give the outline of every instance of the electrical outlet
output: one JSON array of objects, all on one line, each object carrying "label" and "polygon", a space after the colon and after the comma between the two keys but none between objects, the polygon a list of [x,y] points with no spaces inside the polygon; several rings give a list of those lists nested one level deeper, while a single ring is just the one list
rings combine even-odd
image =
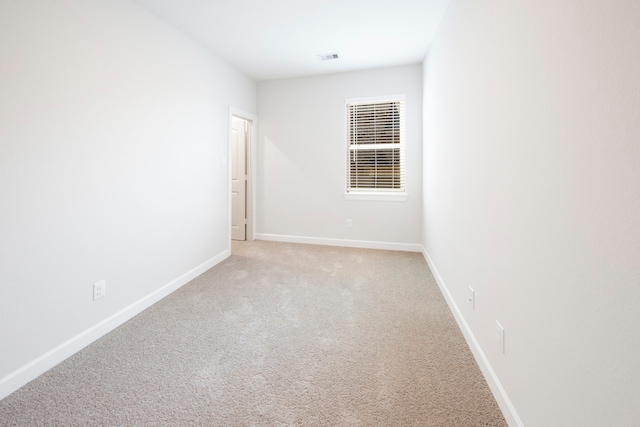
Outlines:
[{"label": "electrical outlet", "polygon": [[469,286],[468,289],[468,301],[472,310],[476,309],[475,308],[475,292],[473,288]]},{"label": "electrical outlet", "polygon": [[497,321],[496,322],[496,333],[497,343],[499,348],[502,354],[503,353],[504,355],[505,349],[505,338],[504,333],[505,333],[504,329],[501,324]]},{"label": "electrical outlet", "polygon": [[106,294],[106,280],[104,280],[94,283],[93,288],[93,300],[95,301],[105,296]]},{"label": "electrical outlet", "polygon": [[347,219],[347,223],[346,227],[348,228],[352,228],[353,227],[353,223],[352,219]]}]

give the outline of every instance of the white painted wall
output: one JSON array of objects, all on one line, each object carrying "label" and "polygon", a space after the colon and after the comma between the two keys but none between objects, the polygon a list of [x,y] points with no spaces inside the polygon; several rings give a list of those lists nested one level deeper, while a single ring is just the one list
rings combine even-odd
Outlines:
[{"label": "white painted wall", "polygon": [[[504,390],[515,411],[508,415],[513,425],[540,426],[637,426],[640,419],[640,309],[640,112],[639,2],[617,0],[606,2],[524,0],[515,2],[452,0],[424,66],[424,245],[446,292],[450,293],[454,310],[460,309],[461,322],[479,343],[478,354],[484,357]],[[494,324],[498,319],[506,329],[506,354],[498,352]],[[465,301],[468,284],[476,289],[476,308],[473,312]]]},{"label": "white painted wall", "polygon": [[[258,113],[260,120],[258,144],[257,185],[257,238],[394,248],[411,250],[419,247],[421,239],[421,206],[422,191],[421,174],[422,68],[420,64],[376,70],[258,82]],[[345,200],[345,99],[406,93],[407,169],[407,183],[408,201],[402,202]],[[353,228],[346,229],[346,219],[353,219]],[[381,242],[389,245],[377,245],[372,242]]]},{"label": "white painted wall", "polygon": [[[227,167],[222,167],[222,156],[227,156],[229,105],[255,113],[255,83],[130,1],[34,0],[0,1],[0,398],[228,255]],[[107,297],[92,303],[92,283],[107,280]]]}]

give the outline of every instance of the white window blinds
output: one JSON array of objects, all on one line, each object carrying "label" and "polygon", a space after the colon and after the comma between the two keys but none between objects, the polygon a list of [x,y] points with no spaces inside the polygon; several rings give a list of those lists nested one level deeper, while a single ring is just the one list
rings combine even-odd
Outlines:
[{"label": "white window blinds", "polygon": [[405,192],[405,156],[404,97],[399,96],[391,100],[387,99],[376,101],[372,100],[346,101],[347,175],[346,192]]}]

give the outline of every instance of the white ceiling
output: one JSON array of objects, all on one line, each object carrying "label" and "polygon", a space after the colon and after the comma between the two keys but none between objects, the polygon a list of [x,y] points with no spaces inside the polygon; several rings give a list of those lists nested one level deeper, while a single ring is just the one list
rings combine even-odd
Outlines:
[{"label": "white ceiling", "polygon": [[[263,80],[375,68],[418,63],[423,60],[449,0],[134,0],[139,4],[153,12],[256,80]],[[318,54],[339,53],[339,60],[321,61]]]}]

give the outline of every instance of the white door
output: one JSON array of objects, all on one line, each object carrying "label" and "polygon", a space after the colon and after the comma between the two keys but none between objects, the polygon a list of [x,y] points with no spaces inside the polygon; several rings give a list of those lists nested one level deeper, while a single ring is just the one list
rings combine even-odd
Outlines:
[{"label": "white door", "polygon": [[232,121],[232,154],[231,169],[232,191],[232,240],[246,240],[246,135],[245,126],[246,122],[233,116]]}]

